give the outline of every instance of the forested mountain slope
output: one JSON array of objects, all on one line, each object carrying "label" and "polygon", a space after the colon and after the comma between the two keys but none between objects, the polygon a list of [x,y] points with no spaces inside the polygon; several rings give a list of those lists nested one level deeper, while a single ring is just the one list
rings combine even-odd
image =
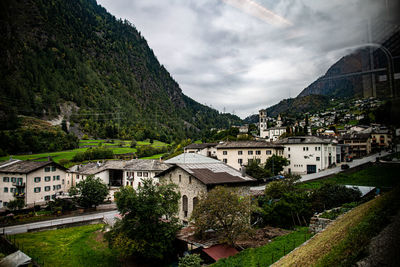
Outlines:
[{"label": "forested mountain slope", "polygon": [[69,120],[80,124],[85,131],[95,136],[106,138],[156,138],[165,141],[172,138],[193,137],[200,137],[203,130],[213,127],[227,127],[231,124],[240,124],[241,120],[237,117],[229,114],[221,114],[215,110],[200,104],[183,94],[179,86],[164,67],[159,62],[142,35],[130,22],[118,20],[93,0],[1,0],[0,8],[0,120],[4,121],[18,114],[33,116],[40,118],[51,118],[60,114],[60,104],[67,103],[79,107],[73,110]]}]

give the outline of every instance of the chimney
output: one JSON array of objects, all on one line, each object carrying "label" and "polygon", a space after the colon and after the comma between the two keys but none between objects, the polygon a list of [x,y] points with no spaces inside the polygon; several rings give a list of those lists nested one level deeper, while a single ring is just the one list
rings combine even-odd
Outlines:
[{"label": "chimney", "polygon": [[244,178],[246,175],[246,170],[245,166],[242,166],[241,169],[241,173]]}]

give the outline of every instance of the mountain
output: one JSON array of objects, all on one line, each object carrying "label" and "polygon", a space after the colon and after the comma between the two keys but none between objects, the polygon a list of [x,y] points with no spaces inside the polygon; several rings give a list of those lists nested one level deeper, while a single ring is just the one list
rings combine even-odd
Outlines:
[{"label": "mountain", "polygon": [[[158,60],[142,35],[130,22],[119,20],[110,14],[94,0],[24,0],[20,1],[4,0],[0,2],[0,83],[0,120],[8,120],[10,116],[26,115],[44,119],[54,119],[62,115],[74,125],[78,125],[86,132],[96,137],[109,138],[135,138],[139,140],[146,138],[155,138],[165,141],[182,137],[200,138],[204,130],[212,127],[219,128],[243,122],[236,115],[224,114],[199,103],[183,94],[178,84]],[[65,104],[72,110],[66,116],[60,108]]]},{"label": "mountain", "polygon": [[329,68],[324,76],[319,78],[300,93],[297,97],[302,97],[312,95],[322,95],[334,98],[363,97],[363,88],[362,77],[360,76],[340,77],[343,75],[362,71],[362,58],[365,58],[365,51],[361,50],[348,56],[343,57]]},{"label": "mountain", "polygon": [[[329,98],[325,96],[321,95],[308,95],[306,96],[293,98],[281,100],[279,103],[267,108],[267,115],[270,117],[277,117],[279,113],[285,117],[297,118],[301,118],[305,112],[315,112],[322,109],[326,108],[329,104]],[[256,123],[260,120],[258,114],[253,114],[244,119],[244,123]]]}]

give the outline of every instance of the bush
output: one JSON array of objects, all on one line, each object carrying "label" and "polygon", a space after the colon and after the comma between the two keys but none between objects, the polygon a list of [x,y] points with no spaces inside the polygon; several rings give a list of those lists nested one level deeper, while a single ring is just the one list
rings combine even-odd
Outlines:
[{"label": "bush", "polygon": [[348,188],[343,185],[328,184],[327,183],[316,189],[312,192],[311,196],[312,202],[312,206],[314,211],[320,212],[324,210],[329,209],[343,205],[345,203],[359,201],[361,197],[361,192],[357,189]]},{"label": "bush", "polygon": [[199,257],[201,256],[197,254],[188,254],[183,257],[179,258],[179,262],[178,266],[181,267],[200,267],[203,260]]},{"label": "bush", "polygon": [[90,148],[88,149],[84,152],[79,152],[73,156],[72,161],[77,162],[81,162],[87,160],[106,159],[110,159],[114,158],[114,154],[112,150],[107,148],[99,147],[95,147],[97,148]]}]

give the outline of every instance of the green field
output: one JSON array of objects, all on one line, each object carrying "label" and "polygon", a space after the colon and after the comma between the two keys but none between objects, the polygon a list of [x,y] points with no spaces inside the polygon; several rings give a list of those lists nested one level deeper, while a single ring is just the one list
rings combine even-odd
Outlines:
[{"label": "green field", "polygon": [[98,232],[104,227],[101,223],[94,225],[89,225],[56,230],[19,234],[15,236],[15,240],[19,245],[19,247],[23,246],[22,251],[40,261],[38,262],[44,262],[44,266],[61,266],[65,267],[86,266],[120,266],[114,253],[109,248],[106,242],[103,241],[102,234]]},{"label": "green field", "polygon": [[400,170],[400,166],[396,164],[378,164],[356,172],[347,174],[345,173],[341,173],[337,174],[333,177],[325,179],[321,179],[314,181],[306,182],[296,185],[301,188],[306,188],[310,189],[320,187],[324,183],[329,183],[349,185],[372,186],[382,188],[391,188],[400,182],[398,174]]},{"label": "green field", "polygon": [[226,259],[222,259],[211,266],[244,266],[249,267],[268,266],[278,260],[292,250],[309,239],[312,235],[308,231],[308,227],[300,227],[302,228],[297,228],[297,230],[289,234],[275,238],[269,243],[267,245],[256,248],[252,248],[246,249],[242,251],[238,254],[230,257]]},{"label": "green field", "polygon": [[[84,146],[98,146],[101,142],[103,146],[109,147],[113,150],[114,154],[120,154],[133,153],[138,150],[135,148],[130,148],[131,141],[121,140],[114,140],[114,143],[106,143],[106,140],[81,140],[79,144],[79,148],[72,150],[53,152],[41,153],[37,154],[21,155],[13,155],[12,158],[16,159],[27,160],[31,160],[44,161],[48,160],[49,155],[57,164],[61,159],[71,160],[77,152],[83,152],[89,148]],[[139,146],[147,145],[151,145],[154,147],[159,147],[168,146],[168,144],[154,139],[153,145],[147,140],[145,141],[138,141],[137,144]],[[146,159],[159,159],[163,154],[155,155],[149,157],[144,158]],[[5,157],[0,157],[0,161],[8,160],[11,156],[3,156]],[[119,146],[120,142],[124,145]]]}]

